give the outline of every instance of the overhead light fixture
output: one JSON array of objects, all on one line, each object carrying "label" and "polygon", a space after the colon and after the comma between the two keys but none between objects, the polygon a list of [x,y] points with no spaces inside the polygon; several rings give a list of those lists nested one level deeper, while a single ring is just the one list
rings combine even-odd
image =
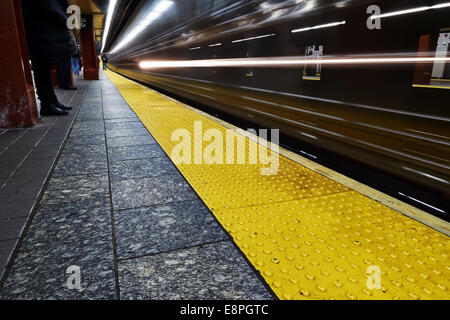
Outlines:
[{"label": "overhead light fixture", "polygon": [[295,29],[290,32],[294,33],[302,32],[306,31],[319,29],[331,27],[337,26],[341,25],[346,24],[346,21],[341,21],[339,22],[335,22],[321,25],[310,27],[303,28],[299,29]]},{"label": "overhead light fixture", "polygon": [[109,33],[110,28],[113,14],[117,3],[117,0],[110,0],[109,6],[108,8],[107,15],[105,23],[105,28],[104,28],[102,45],[101,52],[103,52],[106,44],[107,37]]},{"label": "overhead light fixture", "polygon": [[440,4],[436,5],[430,6],[425,6],[416,8],[401,10],[378,15],[375,15],[370,17],[372,20],[401,15],[413,13],[426,11],[428,10],[439,9],[443,8],[450,7],[450,2]]},{"label": "overhead light fixture", "polygon": [[233,43],[237,43],[247,41],[258,39],[266,38],[268,37],[275,36],[275,34],[266,34],[268,35],[264,35],[253,37],[241,39],[235,40],[231,42]]},{"label": "overhead light fixture", "polygon": [[291,66],[314,65],[334,65],[357,64],[388,64],[411,63],[425,63],[446,62],[450,61],[450,57],[408,57],[386,58],[332,58],[312,59],[298,58],[292,57],[288,58],[272,57],[265,58],[249,58],[227,59],[191,60],[178,60],[156,61],[141,61],[139,65],[143,69],[174,68],[209,67],[276,67]]},{"label": "overhead light fixture", "polygon": [[160,0],[150,11],[146,17],[129,33],[127,35],[110,53],[115,53],[121,49],[135,38],[147,28],[152,22],[156,20],[166,11],[174,4],[174,1],[168,0]]}]

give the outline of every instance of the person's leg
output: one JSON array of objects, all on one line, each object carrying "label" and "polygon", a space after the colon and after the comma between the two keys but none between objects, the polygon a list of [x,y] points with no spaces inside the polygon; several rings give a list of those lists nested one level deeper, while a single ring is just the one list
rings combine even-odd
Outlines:
[{"label": "person's leg", "polygon": [[58,79],[60,88],[64,88],[64,89],[73,87],[71,82],[71,64],[70,57],[62,57],[57,60]]},{"label": "person's leg", "polygon": [[52,60],[47,59],[34,58],[32,61],[32,66],[34,73],[35,82],[37,94],[43,108],[49,105],[57,103],[57,98],[54,91],[51,78],[51,72]]},{"label": "person's leg", "polygon": [[34,73],[34,77],[37,95],[41,103],[41,115],[65,115],[69,113],[60,109],[58,100],[55,94],[52,82],[51,75],[52,60],[50,59],[32,58],[32,66]]},{"label": "person's leg", "polygon": [[79,57],[76,57],[75,59],[77,74],[78,76],[80,73],[80,61]]},{"label": "person's leg", "polygon": [[71,60],[72,70],[74,74],[78,73],[76,71],[76,66],[75,57],[71,57]]}]

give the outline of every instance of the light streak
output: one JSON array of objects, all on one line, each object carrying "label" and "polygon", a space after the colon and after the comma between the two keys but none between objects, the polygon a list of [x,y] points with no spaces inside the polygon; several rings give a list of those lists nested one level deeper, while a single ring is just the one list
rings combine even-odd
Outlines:
[{"label": "light streak", "polygon": [[276,67],[291,66],[314,65],[320,64],[327,65],[384,64],[417,63],[427,63],[446,62],[450,61],[450,57],[397,57],[389,58],[385,57],[381,58],[330,58],[314,59],[294,58],[249,58],[227,59],[193,60],[154,60],[140,61],[139,66],[143,69],[178,68],[190,68],[195,67],[199,68],[206,67]]},{"label": "light streak", "polygon": [[299,29],[295,29],[291,31],[293,33],[304,32],[306,31],[319,29],[333,27],[341,25],[346,24],[346,21],[339,21],[341,22],[336,22],[320,25],[312,27],[303,28]]},{"label": "light streak", "polygon": [[105,23],[105,29],[104,29],[102,45],[101,52],[103,52],[105,47],[111,24],[112,18],[117,2],[117,0],[110,0]]},{"label": "light streak", "polygon": [[446,2],[448,3],[443,3],[436,5],[430,6],[426,6],[409,9],[401,10],[387,13],[378,15],[371,16],[370,18],[374,20],[375,19],[380,19],[382,18],[395,16],[413,13],[426,11],[435,9],[439,9],[443,8],[450,7],[450,2]]}]

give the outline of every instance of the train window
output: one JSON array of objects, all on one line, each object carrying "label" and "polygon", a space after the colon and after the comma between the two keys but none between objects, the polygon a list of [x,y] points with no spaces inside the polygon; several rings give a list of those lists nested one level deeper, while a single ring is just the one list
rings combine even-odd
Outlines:
[{"label": "train window", "polygon": [[[440,89],[450,89],[450,64],[445,61],[436,61],[433,65],[420,63],[416,65],[415,77],[413,86],[416,87],[435,88]],[[442,29],[438,35],[421,35],[419,43],[419,54],[422,52],[435,52],[435,56],[438,58],[447,57],[449,54],[450,28]]]},{"label": "train window", "polygon": [[[303,70],[303,80],[317,80],[315,81],[321,80],[321,77],[322,65],[318,63],[319,64],[306,64]],[[309,60],[320,59],[324,56],[323,55],[324,47],[321,45],[311,45],[313,46],[308,46],[305,51],[305,58]]]}]

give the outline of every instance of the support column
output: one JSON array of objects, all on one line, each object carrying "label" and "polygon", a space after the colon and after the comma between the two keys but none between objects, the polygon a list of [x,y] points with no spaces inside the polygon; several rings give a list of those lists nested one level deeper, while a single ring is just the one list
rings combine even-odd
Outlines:
[{"label": "support column", "polygon": [[92,14],[88,16],[83,16],[84,24],[80,31],[80,42],[83,60],[84,74],[84,80],[99,80],[99,70],[98,57],[95,42],[95,37],[93,25],[93,19]]},{"label": "support column", "polygon": [[0,0],[0,31],[0,47],[2,52],[0,62],[0,128],[7,128],[33,126],[38,120],[37,108],[30,65],[27,45],[20,0]]}]

